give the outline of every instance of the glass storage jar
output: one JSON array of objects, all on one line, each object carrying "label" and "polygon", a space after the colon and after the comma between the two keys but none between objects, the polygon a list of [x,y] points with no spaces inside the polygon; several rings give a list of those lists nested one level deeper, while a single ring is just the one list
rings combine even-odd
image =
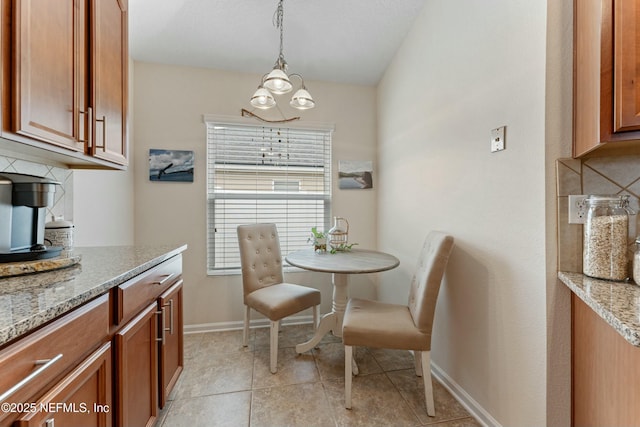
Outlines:
[{"label": "glass storage jar", "polygon": [[629,278],[628,265],[628,241],[629,219],[628,196],[601,196],[591,195],[586,200],[588,209],[586,222],[584,227],[583,252],[583,273],[588,276],[601,279],[622,281]]}]

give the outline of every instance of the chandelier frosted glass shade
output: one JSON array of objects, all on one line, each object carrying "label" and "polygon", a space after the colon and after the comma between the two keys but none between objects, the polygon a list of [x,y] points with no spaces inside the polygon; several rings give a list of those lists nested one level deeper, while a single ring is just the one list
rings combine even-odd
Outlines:
[{"label": "chandelier frosted glass shade", "polygon": [[286,73],[282,69],[274,68],[267,76],[264,81],[263,85],[273,93],[276,94],[282,94],[290,92],[292,89],[292,85]]},{"label": "chandelier frosted glass shade", "polygon": [[264,87],[260,86],[253,95],[250,101],[251,105],[257,108],[263,109],[267,109],[272,107],[276,105],[275,99],[271,93],[266,89]]},{"label": "chandelier frosted glass shade", "polygon": [[290,102],[290,105],[295,108],[303,110],[312,108],[315,106],[315,102],[307,90],[304,87],[295,92]]},{"label": "chandelier frosted glass shade", "polygon": [[283,29],[283,17],[284,13],[283,0],[278,0],[278,6],[274,15],[274,25],[280,30],[280,40],[279,55],[271,71],[267,74],[263,75],[261,83],[258,89],[251,98],[250,102],[253,107],[263,109],[267,109],[276,105],[276,101],[273,95],[280,95],[292,91],[293,87],[291,80],[292,77],[298,77],[301,81],[301,88],[296,91],[290,102],[290,106],[302,110],[313,108],[316,104],[304,85],[304,81],[301,75],[297,74],[287,74],[288,67],[283,54],[283,42],[284,38]]}]

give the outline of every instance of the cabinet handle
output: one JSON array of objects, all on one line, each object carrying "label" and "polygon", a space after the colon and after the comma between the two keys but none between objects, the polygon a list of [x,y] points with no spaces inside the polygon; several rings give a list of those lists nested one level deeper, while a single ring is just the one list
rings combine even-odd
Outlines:
[{"label": "cabinet handle", "polygon": [[97,142],[96,144],[96,148],[102,148],[103,151],[106,151],[106,129],[107,125],[106,116],[103,115],[101,119],[95,119],[95,122],[102,122],[102,145],[97,145]]},{"label": "cabinet handle", "polygon": [[168,303],[164,304],[163,308],[168,306],[170,311],[170,323],[169,328],[165,328],[166,331],[167,329],[172,336],[174,333],[174,300],[170,299]]},{"label": "cabinet handle", "polygon": [[47,369],[63,357],[63,354],[61,353],[51,359],[43,360],[36,360],[34,365],[41,365],[40,367],[31,373],[1,395],[0,396],[0,402],[4,402],[8,398],[38,376]]},{"label": "cabinet handle", "polygon": [[151,282],[160,286],[166,285],[165,284],[170,281],[174,276],[173,272],[172,274],[164,275],[164,276],[163,280]]},{"label": "cabinet handle", "polygon": [[161,334],[160,337],[156,338],[156,341],[161,343],[164,347],[166,336],[165,318],[164,313],[165,311],[163,306],[160,311],[156,311],[156,314],[160,316],[161,329],[160,327]]},{"label": "cabinet handle", "polygon": [[92,146],[92,134],[91,130],[92,116],[92,107],[88,107],[86,111],[79,111],[79,116],[82,115],[87,115],[87,119],[86,119],[84,128],[87,136],[85,140],[79,138],[77,142],[86,143],[89,148]]}]

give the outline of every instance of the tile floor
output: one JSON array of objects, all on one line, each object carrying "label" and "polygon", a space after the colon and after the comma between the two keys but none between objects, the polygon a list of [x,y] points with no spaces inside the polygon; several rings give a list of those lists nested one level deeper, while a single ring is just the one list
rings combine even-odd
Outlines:
[{"label": "tile floor", "polygon": [[242,347],[242,331],[228,331],[185,335],[185,365],[183,373],[157,423],[157,427],[238,426],[262,427],[301,426],[402,426],[473,427],[482,426],[434,379],[436,417],[427,417],[421,379],[415,376],[412,357],[408,352],[362,348],[357,348],[356,359],[361,373],[353,381],[353,410],[344,409],[344,352],[340,339],[328,335],[313,351],[296,356],[294,345],[307,340],[312,334],[311,325],[282,326],[280,331],[277,375],[269,373],[269,328],[252,329],[248,348]]}]

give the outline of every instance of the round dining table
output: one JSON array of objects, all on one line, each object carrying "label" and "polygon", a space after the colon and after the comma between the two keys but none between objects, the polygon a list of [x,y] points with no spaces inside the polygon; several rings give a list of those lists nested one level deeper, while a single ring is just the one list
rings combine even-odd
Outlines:
[{"label": "round dining table", "polygon": [[322,317],[313,337],[309,341],[296,345],[296,353],[304,353],[317,345],[324,336],[330,332],[335,336],[342,337],[342,325],[345,311],[348,300],[348,282],[350,274],[359,274],[380,272],[392,269],[398,266],[400,262],[395,256],[379,251],[355,249],[333,253],[327,252],[315,252],[312,248],[289,253],[285,258],[286,262],[292,266],[311,271],[328,273],[332,273],[333,290],[332,307],[331,311]]}]

